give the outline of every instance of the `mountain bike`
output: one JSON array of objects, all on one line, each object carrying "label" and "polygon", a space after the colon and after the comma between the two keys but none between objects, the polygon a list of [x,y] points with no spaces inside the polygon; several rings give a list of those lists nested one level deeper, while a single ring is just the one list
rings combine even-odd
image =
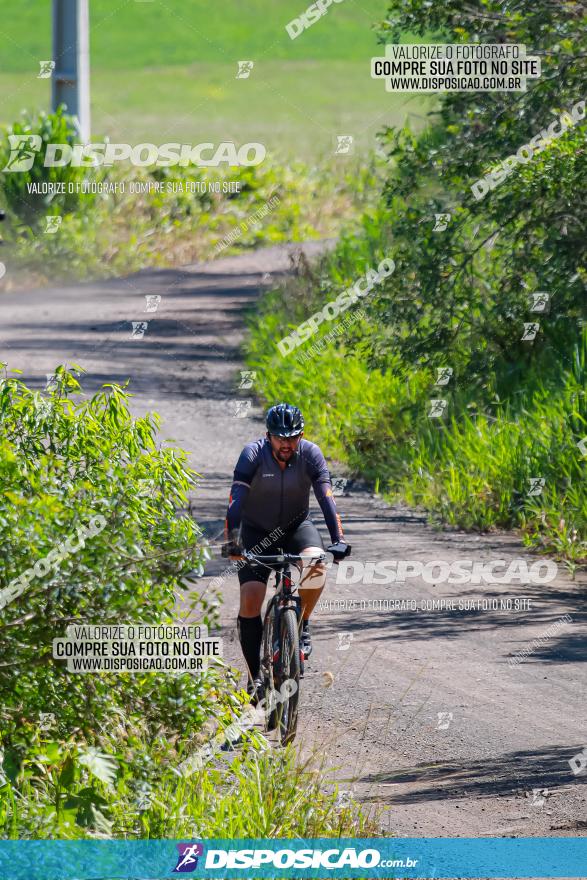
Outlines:
[{"label": "mountain bike", "polygon": [[309,558],[285,553],[270,556],[258,555],[245,551],[244,556],[251,564],[267,566],[275,572],[275,593],[269,603],[265,614],[261,655],[261,673],[264,683],[268,730],[278,729],[281,742],[284,746],[295,738],[297,727],[300,679],[303,675],[304,658],[300,647],[301,609],[301,599],[296,592],[297,584],[293,582],[291,567],[301,562],[305,565],[324,562],[328,556],[325,552]]}]

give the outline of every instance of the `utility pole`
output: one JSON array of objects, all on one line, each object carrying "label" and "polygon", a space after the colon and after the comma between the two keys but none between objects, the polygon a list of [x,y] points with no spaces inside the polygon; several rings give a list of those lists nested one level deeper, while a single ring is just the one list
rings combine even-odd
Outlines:
[{"label": "utility pole", "polygon": [[88,0],[53,0],[53,60],[55,65],[52,77],[52,109],[56,110],[61,103],[67,104],[67,112],[78,119],[80,139],[85,143],[89,142],[91,134],[90,117],[89,50],[89,17]]}]

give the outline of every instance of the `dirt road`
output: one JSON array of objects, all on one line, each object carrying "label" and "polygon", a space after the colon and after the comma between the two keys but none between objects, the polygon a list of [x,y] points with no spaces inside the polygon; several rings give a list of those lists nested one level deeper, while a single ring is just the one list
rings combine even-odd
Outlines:
[{"label": "dirt road", "polygon": [[[399,836],[523,836],[585,833],[587,768],[575,776],[569,762],[587,746],[587,632],[585,579],[573,583],[562,571],[550,585],[431,584],[418,577],[396,584],[337,584],[331,571],[323,604],[314,617],[314,651],[302,689],[299,739],[305,750],[316,748],[335,772],[342,788],[364,803],[383,805],[383,826]],[[57,363],[77,362],[86,368],[85,390],[94,391],[104,382],[130,379],[135,413],[156,409],[163,418],[162,438],[174,440],[190,453],[191,463],[204,477],[193,499],[194,514],[213,537],[221,527],[232,470],[242,444],[262,434],[262,412],[240,371],[239,347],[243,340],[243,313],[263,288],[289,269],[289,248],[279,247],[183,269],[142,272],[129,278],[62,289],[0,294],[0,358],[22,371],[28,384],[41,388]],[[530,558],[513,535],[472,536],[453,530],[434,531],[418,512],[388,506],[360,485],[349,484],[338,502],[355,560],[455,561]],[[229,657],[241,665],[233,631],[237,600],[236,577],[225,580],[222,614]],[[390,600],[416,600],[416,610],[391,610]],[[205,581],[223,570],[222,560],[210,562]],[[162,297],[156,311],[146,312],[146,295]],[[454,599],[455,609],[431,607],[431,600]],[[459,610],[458,603],[487,603],[478,610]],[[530,652],[519,664],[507,662],[523,651]],[[348,605],[328,605],[336,599]]]}]

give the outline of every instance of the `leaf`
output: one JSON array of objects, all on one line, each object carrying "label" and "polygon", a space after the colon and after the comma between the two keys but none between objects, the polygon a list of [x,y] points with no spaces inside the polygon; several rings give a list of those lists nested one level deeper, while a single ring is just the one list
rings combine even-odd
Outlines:
[{"label": "leaf", "polygon": [[101,809],[108,806],[107,802],[92,786],[84,789],[77,794],[70,797],[64,802],[64,811],[69,812],[76,810],[76,823],[82,827],[91,828],[106,833],[110,833],[112,828],[112,824]]},{"label": "leaf", "polygon": [[111,788],[116,778],[118,767],[116,760],[92,747],[81,753],[78,758],[79,763],[87,768],[91,774]]},{"label": "leaf", "polygon": [[15,749],[8,749],[4,754],[0,748],[0,775],[3,771],[12,784],[16,781],[20,768],[20,762],[17,750]]},{"label": "leaf", "polygon": [[37,763],[44,764],[57,764],[61,756],[61,750],[60,743],[54,741],[44,744],[43,751],[37,754],[34,759]]},{"label": "leaf", "polygon": [[59,778],[59,783],[62,788],[69,788],[73,783],[75,779],[75,765],[71,756],[68,756],[62,768]]}]

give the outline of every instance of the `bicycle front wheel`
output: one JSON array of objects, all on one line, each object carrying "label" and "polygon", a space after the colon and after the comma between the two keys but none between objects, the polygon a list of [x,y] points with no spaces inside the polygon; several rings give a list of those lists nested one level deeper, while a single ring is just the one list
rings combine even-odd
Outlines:
[{"label": "bicycle front wheel", "polygon": [[278,723],[278,717],[275,705],[274,695],[276,691],[276,683],[274,664],[275,638],[276,610],[275,602],[271,601],[267,609],[264,625],[261,658],[261,667],[265,688],[265,699],[266,703],[265,716],[267,730],[274,730]]},{"label": "bicycle front wheel", "polygon": [[294,608],[285,608],[280,615],[280,687],[282,698],[278,708],[280,736],[283,746],[292,741],[296,736],[298,711],[300,673],[301,669],[298,619]]}]

